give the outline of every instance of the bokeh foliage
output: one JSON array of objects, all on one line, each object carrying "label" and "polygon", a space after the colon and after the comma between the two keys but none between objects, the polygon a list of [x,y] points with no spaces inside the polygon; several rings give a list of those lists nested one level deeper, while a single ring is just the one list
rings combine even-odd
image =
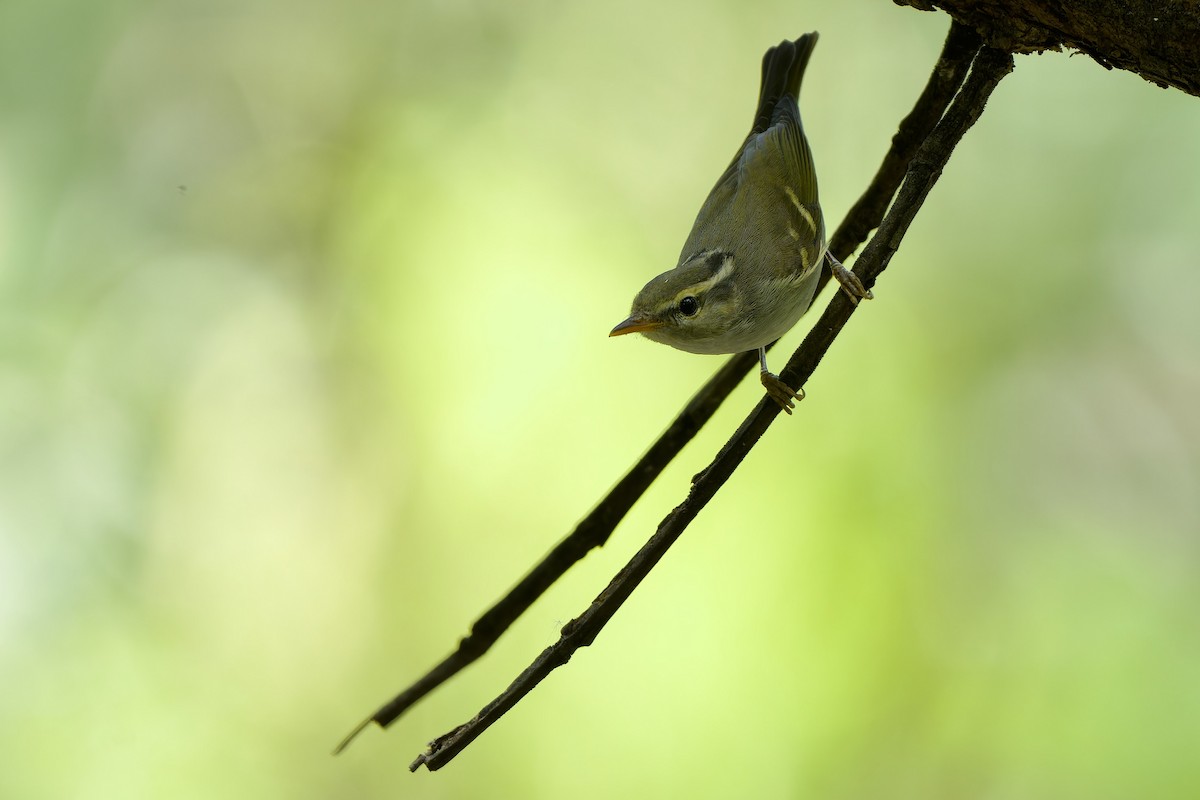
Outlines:
[{"label": "bokeh foliage", "polygon": [[338,760],[326,755],[349,725],[444,654],[473,618],[591,506],[719,361],[605,336],[646,278],[672,265],[699,203],[749,124],[762,49],[810,28],[822,32],[801,101],[833,222],[862,190],[938,52],[948,20],[883,3],[573,3],[8,0],[0,6],[0,539],[1,797],[198,797],[1195,797],[1200,785],[1193,749],[1200,738],[1200,551],[1200,270],[1200,104],[1064,54],[1022,57],[954,158],[891,268],[817,373],[797,417],[781,421],[606,632],[443,773],[408,776],[404,767],[426,740],[470,716],[556,635],[640,543],[758,396],[749,381],[626,521],[609,546],[572,571],[489,656],[383,735],[372,731]]}]

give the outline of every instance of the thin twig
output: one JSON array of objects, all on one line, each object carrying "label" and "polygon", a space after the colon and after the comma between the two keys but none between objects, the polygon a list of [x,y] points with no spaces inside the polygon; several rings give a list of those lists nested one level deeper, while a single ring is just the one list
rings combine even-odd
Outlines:
[{"label": "thin twig", "polygon": [[[578,648],[590,645],[609,620],[735,470],[780,412],[780,407],[768,398],[762,399],[705,471],[697,475],[687,498],[662,521],[655,533],[584,612],[562,628],[560,639],[546,650],[499,696],[470,721],[433,741],[427,751],[411,762],[410,771],[424,765],[431,770],[440,769],[525,696],[552,671],[567,662]],[[857,263],[855,272],[869,288],[887,265],[958,142],[979,117],[992,90],[1013,67],[1010,53],[985,47],[978,52],[962,90],[912,160],[895,203]],[[856,307],[839,292],[780,375],[794,388],[802,387]]]},{"label": "thin twig", "polygon": [[[373,722],[386,729],[417,702],[488,651],[504,632],[561,576],[592,549],[604,545],[619,522],[679,452],[686,446],[757,362],[754,352],[734,355],[699,390],[656,441],[586,517],[501,599],[479,617],[453,653],[355,727],[333,752],[338,754],[363,730]],[[873,180],[830,239],[830,251],[842,262],[847,260],[879,224],[902,180],[909,161],[945,111],[960,86],[981,39],[973,29],[954,22],[927,84],[911,111],[901,122]],[[827,267],[820,279],[819,292],[831,275]]]},{"label": "thin twig", "polygon": [[730,358],[687,404],[649,449],[569,535],[556,544],[508,593],[478,618],[454,651],[427,673],[355,727],[333,751],[338,754],[373,721],[385,729],[425,696],[484,654],[516,620],[556,581],[591,550],[604,545],[620,521],[671,461],[694,437],[757,361],[757,353],[743,353]]},{"label": "thin twig", "polygon": [[[922,92],[911,111],[900,123],[889,149],[870,184],[850,210],[830,240],[830,251],[841,260],[857,249],[880,223],[906,172],[913,156],[941,118],[963,81],[973,56],[983,43],[975,29],[953,21],[942,51]],[[828,280],[830,274],[827,268],[822,280]]]}]

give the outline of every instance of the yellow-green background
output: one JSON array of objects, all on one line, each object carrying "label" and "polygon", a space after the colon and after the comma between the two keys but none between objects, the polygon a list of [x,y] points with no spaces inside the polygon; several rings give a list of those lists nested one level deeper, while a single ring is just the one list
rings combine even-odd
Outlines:
[{"label": "yellow-green background", "polygon": [[474,618],[592,506],[720,361],[607,335],[645,279],[672,265],[698,205],[750,122],[762,49],[810,28],[822,33],[802,96],[828,218],[835,223],[864,186],[939,50],[948,19],[883,2],[308,2],[6,0],[0,7],[0,790],[5,798],[619,798],[1187,798],[1200,793],[1200,269],[1200,100],[1066,54],[1022,57],[950,164],[894,262],[814,377],[799,414],[777,425],[601,636],[440,774],[405,771],[426,741],[474,714],[583,607],[650,532],[759,395],[748,381],[600,550],[569,574],[490,654],[384,734],[372,729],[339,759],[328,752],[350,725],[445,654]]}]

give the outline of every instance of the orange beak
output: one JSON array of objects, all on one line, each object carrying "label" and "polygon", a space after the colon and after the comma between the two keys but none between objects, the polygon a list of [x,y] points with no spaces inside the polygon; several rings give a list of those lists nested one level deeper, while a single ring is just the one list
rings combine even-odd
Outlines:
[{"label": "orange beak", "polygon": [[657,320],[649,320],[632,316],[615,326],[609,334],[610,337],[632,333],[649,331],[660,327],[663,323]]}]

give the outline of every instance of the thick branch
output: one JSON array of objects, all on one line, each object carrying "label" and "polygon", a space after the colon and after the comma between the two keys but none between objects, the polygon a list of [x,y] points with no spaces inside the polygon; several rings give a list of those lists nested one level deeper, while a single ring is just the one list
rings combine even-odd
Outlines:
[{"label": "thick branch", "polygon": [[897,3],[927,10],[942,8],[954,19],[977,30],[991,46],[1016,52],[1031,52],[1069,48],[1086,53],[1104,67],[1126,69],[1161,87],[1174,87],[1193,95],[1200,95],[1200,2],[1189,0],[1158,2],[1151,0],[893,0]]},{"label": "thick branch", "polygon": [[[569,535],[559,542],[523,579],[481,616],[451,654],[356,727],[333,751],[339,753],[371,722],[386,728],[418,701],[484,654],[530,605],[590,550],[603,545],[626,513],[711,416],[757,362],[754,352],[732,356],[723,367],[707,382],[640,459]],[[839,260],[846,261],[882,220],[918,147],[935,127],[960,86],[981,40],[971,29],[953,24],[926,86],[908,116],[903,119],[873,180],[830,239],[830,250]],[[827,269],[819,284],[823,287],[830,277]]]},{"label": "thick branch", "polygon": [[[423,764],[432,771],[445,765],[526,695],[552,671],[567,662],[578,648],[590,645],[609,620],[713,496],[721,488],[778,415],[781,407],[765,397],[704,471],[695,477],[689,496],[664,519],[653,536],[610,583],[585,612],[562,628],[560,640],[546,650],[498,697],[470,721],[437,739],[409,767],[414,771]],[[856,273],[869,287],[886,267],[921,205],[936,181],[956,144],[979,117],[992,90],[1012,68],[1011,54],[985,47],[976,55],[964,88],[913,158],[896,201],[874,237],[856,264]],[[781,376],[796,389],[807,380],[855,307],[839,292],[787,365]]]}]

